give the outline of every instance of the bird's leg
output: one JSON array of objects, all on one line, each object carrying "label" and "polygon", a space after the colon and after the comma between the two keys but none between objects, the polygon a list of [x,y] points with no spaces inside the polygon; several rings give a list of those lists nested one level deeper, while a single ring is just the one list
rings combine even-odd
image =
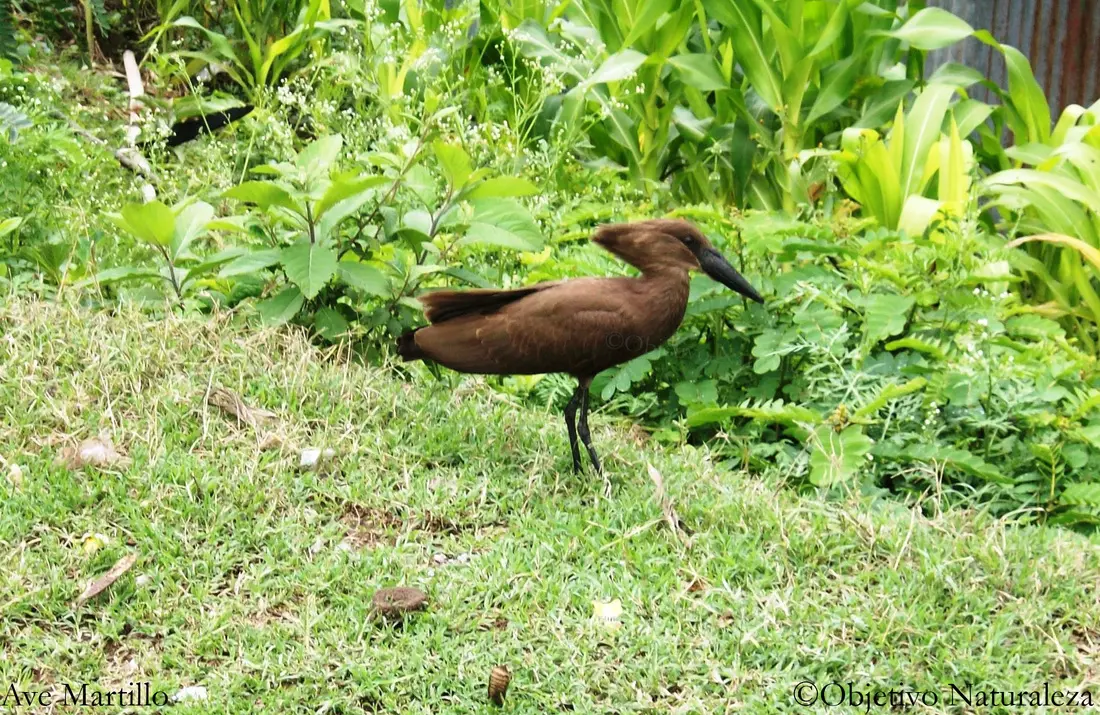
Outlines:
[{"label": "bird's leg", "polygon": [[576,416],[577,411],[582,399],[582,391],[587,393],[587,387],[578,387],[573,394],[565,409],[564,415],[571,447],[574,473],[579,473],[581,470],[581,460],[579,448],[577,443]]},{"label": "bird's leg", "polygon": [[587,421],[588,409],[588,388],[590,381],[582,381],[581,387],[577,388],[581,391],[580,414],[578,424],[578,431],[581,439],[587,450],[594,467],[595,471],[598,475],[602,475],[601,466],[596,452],[591,442],[589,429]]}]

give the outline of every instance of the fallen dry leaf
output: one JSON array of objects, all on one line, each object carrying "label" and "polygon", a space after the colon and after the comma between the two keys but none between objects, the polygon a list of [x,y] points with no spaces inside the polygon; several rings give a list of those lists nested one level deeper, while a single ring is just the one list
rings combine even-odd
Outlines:
[{"label": "fallen dry leaf", "polygon": [[662,476],[651,464],[647,463],[648,473],[656,488],[656,498],[659,504],[666,522],[673,533],[687,545],[688,539],[680,519],[676,513],[669,498],[666,493]]},{"label": "fallen dry leaf", "polygon": [[103,436],[86,439],[76,447],[65,447],[60,454],[60,459],[69,469],[76,470],[88,466],[102,469],[123,466],[127,460],[114,447],[108,436]]},{"label": "fallen dry leaf", "polygon": [[207,395],[207,403],[236,418],[239,422],[254,428],[263,422],[276,416],[273,412],[264,409],[251,407],[245,404],[239,395],[229,390],[219,387],[214,387]]},{"label": "fallen dry leaf", "polygon": [[86,589],[77,597],[75,605],[79,606],[98,595],[108,588],[130,569],[137,560],[138,553],[131,553],[121,559],[103,576],[90,582]]}]

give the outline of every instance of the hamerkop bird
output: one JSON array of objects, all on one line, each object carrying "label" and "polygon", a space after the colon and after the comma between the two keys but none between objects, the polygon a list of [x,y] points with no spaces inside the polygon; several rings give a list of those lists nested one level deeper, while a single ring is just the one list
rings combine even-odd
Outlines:
[{"label": "hamerkop bird", "polygon": [[397,349],[404,360],[429,360],[460,372],[486,374],[520,374],[569,373],[580,382],[564,412],[575,472],[582,470],[577,440],[578,432],[598,474],[601,468],[587,425],[589,385],[596,374],[657,348],[675,332],[684,316],[689,293],[689,270],[699,269],[720,283],[761,304],[764,300],[693,225],[683,220],[659,219],[599,227],[592,240],[641,271],[641,277],[583,278],[542,283],[511,290],[434,291],[418,297],[431,324],[402,334]]}]

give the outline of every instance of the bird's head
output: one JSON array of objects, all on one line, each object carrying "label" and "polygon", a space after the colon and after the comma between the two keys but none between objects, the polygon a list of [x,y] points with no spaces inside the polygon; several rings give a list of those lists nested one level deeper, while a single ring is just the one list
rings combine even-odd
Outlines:
[{"label": "bird's head", "polygon": [[757,303],[764,303],[763,299],[741,274],[736,271],[693,224],[680,219],[656,219],[631,223],[608,225],[599,228],[593,238],[596,243],[643,271],[643,273],[671,267],[687,270],[701,270],[715,280]]}]

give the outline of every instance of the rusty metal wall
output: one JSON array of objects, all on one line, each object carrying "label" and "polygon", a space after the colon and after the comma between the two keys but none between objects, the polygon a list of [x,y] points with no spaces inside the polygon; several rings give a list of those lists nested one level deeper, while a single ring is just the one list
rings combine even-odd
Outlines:
[{"label": "rusty metal wall", "polygon": [[[1064,107],[1076,103],[1087,107],[1100,98],[1100,0],[930,0],[927,4],[943,8],[964,19],[977,29],[988,29],[998,41],[1015,47],[1028,57],[1037,80],[1045,91],[1055,119]],[[1006,86],[1004,60],[1000,53],[971,37],[954,46],[930,53],[927,67],[928,73],[944,62],[957,62],[975,68],[1002,87]],[[973,92],[977,98],[989,98],[983,90]]]}]

